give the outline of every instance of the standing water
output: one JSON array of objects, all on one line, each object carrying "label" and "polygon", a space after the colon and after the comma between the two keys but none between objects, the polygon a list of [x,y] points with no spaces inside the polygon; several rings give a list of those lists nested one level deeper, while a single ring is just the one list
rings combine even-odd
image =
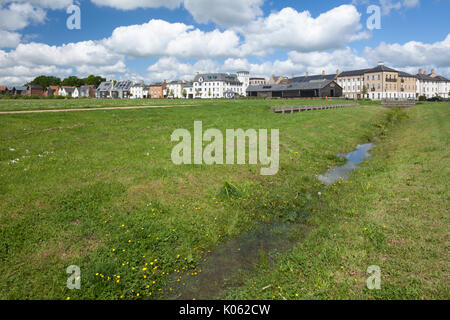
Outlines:
[{"label": "standing water", "polygon": [[332,168],[326,173],[323,175],[319,175],[318,178],[319,180],[327,185],[330,185],[341,180],[347,180],[350,173],[354,170],[359,168],[359,164],[363,162],[364,159],[371,157],[368,151],[374,147],[374,143],[367,143],[369,144],[358,145],[355,151],[349,153],[345,155],[337,155],[347,159],[347,163],[342,166],[336,166]]},{"label": "standing water", "polygon": [[[212,253],[208,255],[206,260],[195,269],[179,278],[173,276],[169,299],[196,300],[205,300],[217,298],[222,291],[231,287],[242,285],[242,281],[236,278],[240,271],[250,271],[257,265],[270,263],[270,256],[291,248],[306,237],[309,229],[303,222],[308,216],[298,213],[303,221],[292,223],[278,223],[271,225],[262,225],[256,229],[249,232],[220,246]],[[372,156],[367,152],[373,148],[374,144],[370,143],[357,146],[356,150],[346,155],[337,155],[349,161],[344,165],[331,168],[326,174],[318,176],[319,180],[329,185],[343,179],[348,179],[349,173],[358,168],[360,163],[366,158]]]}]

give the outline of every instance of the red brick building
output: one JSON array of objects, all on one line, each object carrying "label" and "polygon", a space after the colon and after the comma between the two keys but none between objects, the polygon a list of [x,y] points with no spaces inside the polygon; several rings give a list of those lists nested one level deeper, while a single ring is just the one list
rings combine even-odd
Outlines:
[{"label": "red brick building", "polygon": [[44,92],[42,86],[38,85],[29,85],[27,88],[26,95],[28,96],[37,95],[42,96]]},{"label": "red brick building", "polygon": [[155,83],[150,85],[149,88],[149,97],[157,99],[164,98],[164,91],[166,88],[166,86],[167,84],[165,80],[163,83]]}]

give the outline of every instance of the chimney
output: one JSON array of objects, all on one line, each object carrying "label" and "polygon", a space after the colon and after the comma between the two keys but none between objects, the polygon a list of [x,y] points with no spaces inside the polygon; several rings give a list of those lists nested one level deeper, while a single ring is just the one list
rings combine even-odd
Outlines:
[{"label": "chimney", "polygon": [[305,77],[306,78],[310,77],[309,76],[309,72],[306,72]]},{"label": "chimney", "polygon": [[340,74],[340,70],[338,68],[336,71],[336,75],[339,75]]},{"label": "chimney", "polygon": [[419,69],[418,72],[419,75],[422,74],[422,69]]},{"label": "chimney", "polygon": [[379,61],[378,64],[379,66],[383,66],[386,64],[382,61]]},{"label": "chimney", "polygon": [[426,70],[424,70],[423,73],[425,76],[427,74]]},{"label": "chimney", "polygon": [[435,69],[432,69],[431,74],[432,77],[435,77]]},{"label": "chimney", "polygon": [[322,71],[322,76],[325,76],[325,70]]}]

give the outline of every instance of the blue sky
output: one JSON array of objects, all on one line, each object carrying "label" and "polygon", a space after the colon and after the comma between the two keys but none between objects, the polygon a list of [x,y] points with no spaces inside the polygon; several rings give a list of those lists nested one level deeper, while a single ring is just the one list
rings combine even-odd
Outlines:
[{"label": "blue sky", "polygon": [[[413,73],[419,68],[437,71],[446,76],[450,76],[450,24],[447,17],[450,10],[450,0],[379,0],[317,1],[295,0],[272,1],[266,0],[84,0],[73,2],[81,8],[81,30],[68,30],[66,26],[67,15],[66,10],[72,0],[50,0],[12,1],[0,0],[0,84],[20,84],[39,74],[52,74],[63,77],[73,74],[80,76],[96,73],[108,78],[142,80],[149,82],[161,80],[188,79],[197,72],[250,70],[253,75],[269,77],[272,73],[285,75],[345,70],[368,67],[382,60],[391,66]],[[381,29],[371,31],[366,28],[366,20],[370,17],[366,12],[368,5],[378,5],[381,10]]]}]

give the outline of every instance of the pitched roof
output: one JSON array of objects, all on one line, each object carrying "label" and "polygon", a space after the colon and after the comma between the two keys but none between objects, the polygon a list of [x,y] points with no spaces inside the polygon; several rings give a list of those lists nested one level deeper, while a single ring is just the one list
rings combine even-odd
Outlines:
[{"label": "pitched roof", "polygon": [[303,82],[307,82],[313,80],[328,80],[330,81],[335,79],[336,75],[337,74],[331,74],[327,75],[313,75],[306,77],[307,76],[296,77],[292,78],[291,81],[292,83]]},{"label": "pitched roof", "polygon": [[382,72],[398,72],[397,70],[387,67],[383,65],[379,65],[371,69],[369,69],[365,72],[367,73]]},{"label": "pitched roof", "polygon": [[126,90],[130,89],[133,84],[133,81],[125,80],[120,80],[122,81],[118,81],[114,87],[113,91],[114,90]]},{"label": "pitched roof", "polygon": [[279,91],[302,90],[309,90],[322,89],[335,81],[331,80],[313,80],[306,82],[298,82],[287,84],[265,85],[253,85],[248,87],[246,91],[255,91],[259,92],[264,91]]},{"label": "pitched roof", "polygon": [[441,82],[450,81],[446,78],[442,76],[438,75],[435,75],[433,78],[432,74],[418,74],[417,73],[416,78],[420,80],[427,81]]},{"label": "pitched roof", "polygon": [[112,88],[113,84],[113,82],[112,81],[108,81],[106,82],[102,82],[97,89],[97,91],[108,91]]},{"label": "pitched roof", "polygon": [[416,78],[416,76],[402,71],[398,71],[400,77],[412,77]]},{"label": "pitched roof", "polygon": [[218,73],[209,73],[205,74],[197,74],[194,79],[194,82],[199,82],[200,78],[202,78],[204,82],[211,82],[218,81],[229,82],[240,83],[236,74]]},{"label": "pitched roof", "polygon": [[0,90],[5,91],[3,90],[7,90],[7,87],[5,86],[0,86]]},{"label": "pitched roof", "polygon": [[358,70],[346,71],[342,72],[337,76],[339,77],[358,76],[361,76],[369,70],[371,69],[360,69]]},{"label": "pitched roof", "polygon": [[30,87],[28,88],[32,89],[43,89],[42,86],[38,85],[30,85],[26,88]]}]

